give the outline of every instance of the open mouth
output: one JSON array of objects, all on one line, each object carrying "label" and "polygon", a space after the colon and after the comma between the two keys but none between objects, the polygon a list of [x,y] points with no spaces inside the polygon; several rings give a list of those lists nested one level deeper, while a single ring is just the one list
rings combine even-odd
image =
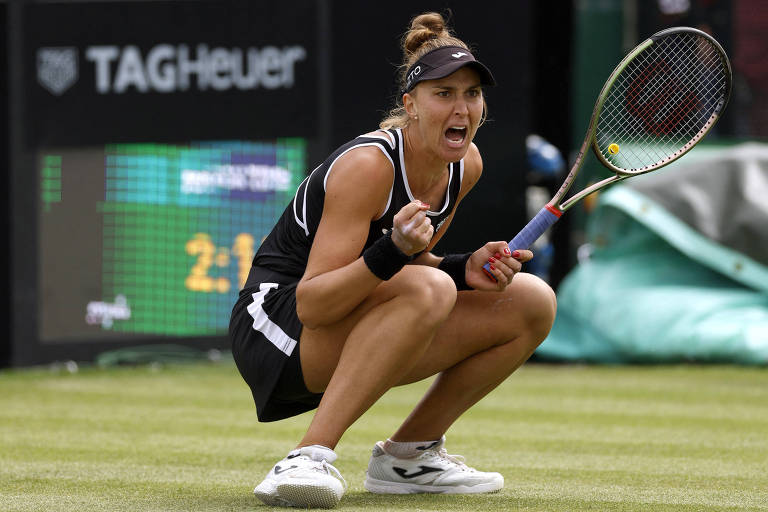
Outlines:
[{"label": "open mouth", "polygon": [[446,138],[450,144],[458,146],[462,145],[466,137],[467,133],[467,128],[464,126],[452,126],[447,129],[445,133]]}]

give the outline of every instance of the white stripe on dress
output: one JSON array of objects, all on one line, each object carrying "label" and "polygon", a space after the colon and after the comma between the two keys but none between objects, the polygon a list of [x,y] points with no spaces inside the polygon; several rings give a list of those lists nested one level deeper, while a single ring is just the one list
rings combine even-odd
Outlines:
[{"label": "white stripe on dress", "polygon": [[[299,192],[301,189],[302,185],[306,184],[308,187],[308,182],[311,172],[302,182],[299,186],[296,194],[293,200],[293,209],[294,217],[296,222],[304,231],[306,236],[309,236],[309,231],[306,222],[306,201],[304,201],[303,212],[304,219],[303,221],[299,218],[296,205],[298,198]],[[304,200],[306,197],[307,190],[305,185],[304,192]]]},{"label": "white stripe on dress", "polygon": [[393,178],[392,185],[390,188],[388,199],[383,213],[373,220],[379,220],[389,209],[392,200],[395,181],[394,172],[395,174],[395,164],[390,155],[377,143],[362,143],[349,148],[342,153],[335,159],[331,163],[325,176],[323,186],[325,191],[327,188],[327,181],[336,162],[345,154],[353,149],[370,146],[376,147],[385,155],[392,165],[393,169]]},{"label": "white stripe on dress", "polygon": [[276,347],[288,356],[292,353],[298,341],[293,339],[284,332],[281,327],[271,321],[263,309],[262,305],[269,290],[279,286],[275,283],[261,283],[259,292],[252,294],[254,301],[247,307],[248,313],[254,318],[253,329],[260,332]]}]

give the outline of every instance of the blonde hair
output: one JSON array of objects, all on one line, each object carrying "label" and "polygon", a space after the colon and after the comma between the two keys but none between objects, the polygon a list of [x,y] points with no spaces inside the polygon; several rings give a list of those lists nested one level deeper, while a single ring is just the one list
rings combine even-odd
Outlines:
[{"label": "blonde hair", "polygon": [[[470,50],[466,43],[456,37],[441,14],[434,12],[428,12],[416,16],[411,20],[409,29],[404,35],[401,42],[404,58],[403,62],[399,67],[399,75],[398,85],[400,92],[405,88],[407,72],[422,56],[429,52],[445,46],[457,46]],[[409,124],[410,119],[402,103],[402,96],[398,91],[395,106],[380,123],[379,127],[383,129],[396,128],[403,128]],[[484,111],[480,125],[485,119],[486,105],[483,99]]]}]

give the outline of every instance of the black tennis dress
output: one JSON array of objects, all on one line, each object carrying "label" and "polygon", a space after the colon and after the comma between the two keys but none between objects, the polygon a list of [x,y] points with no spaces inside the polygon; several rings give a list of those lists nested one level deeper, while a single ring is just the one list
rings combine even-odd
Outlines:
[{"label": "black tennis dress", "polygon": [[[347,152],[360,147],[371,146],[379,148],[390,161],[393,168],[393,183],[385,213],[371,223],[364,250],[392,228],[394,215],[404,206],[414,200],[408,184],[403,155],[403,136],[400,129],[391,129],[355,138],[337,149],[300,184],[295,196],[255,255],[247,281],[233,309],[229,329],[234,359],[241,374],[251,389],[260,421],[273,421],[299,414],[317,407],[323,395],[309,392],[304,383],[299,357],[299,343],[302,327],[296,313],[296,287],[303,274],[316,231],[323,212],[326,182],[336,161]],[[455,207],[462,181],[464,164],[462,160],[449,165],[449,182],[443,203],[439,209],[426,212],[437,232]]]}]

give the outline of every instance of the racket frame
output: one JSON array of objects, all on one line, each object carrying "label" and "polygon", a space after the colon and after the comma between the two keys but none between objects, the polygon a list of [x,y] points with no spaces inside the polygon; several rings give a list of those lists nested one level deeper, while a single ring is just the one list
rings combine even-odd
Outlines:
[{"label": "racket frame", "polygon": [[[508,244],[510,250],[527,249],[544,231],[557,222],[561,215],[581,199],[607,186],[630,177],[646,173],[661,168],[678,159],[692,149],[712,128],[728,102],[732,87],[732,71],[730,62],[721,45],[713,38],[704,32],[690,27],[673,27],[655,33],[631,50],[617,65],[604,84],[593,109],[586,135],[575,161],[556,194],[551,199]],[[640,54],[658,41],[676,33],[692,33],[703,38],[715,48],[725,71],[725,92],[716,105],[708,120],[694,137],[674,153],[653,164],[635,169],[624,169],[616,166],[607,160],[598,146],[596,137],[597,123],[610,90],[623,70]],[[614,175],[593,184],[564,200],[583,164],[590,146],[602,165],[612,171]],[[489,263],[485,263],[483,270],[491,280],[497,281],[490,270]]]},{"label": "racket frame", "polygon": [[[727,104],[732,86],[732,71],[730,63],[722,46],[712,37],[700,30],[689,27],[673,27],[655,33],[630,51],[615,68],[603,86],[594,107],[588,127],[587,133],[571,170],[558,191],[548,204],[562,213],[583,198],[607,186],[632,176],[640,175],[663,167],[680,158],[694,147],[712,128]],[[679,150],[656,163],[636,169],[625,169],[616,166],[606,159],[599,147],[596,138],[597,122],[611,88],[621,73],[635,57],[654,44],[660,39],[676,33],[691,33],[704,38],[716,49],[724,68],[726,69],[726,94],[720,100],[707,121],[697,134]],[[563,200],[574,182],[585,159],[588,147],[590,147],[600,163],[616,174],[589,186],[567,199]]]}]

